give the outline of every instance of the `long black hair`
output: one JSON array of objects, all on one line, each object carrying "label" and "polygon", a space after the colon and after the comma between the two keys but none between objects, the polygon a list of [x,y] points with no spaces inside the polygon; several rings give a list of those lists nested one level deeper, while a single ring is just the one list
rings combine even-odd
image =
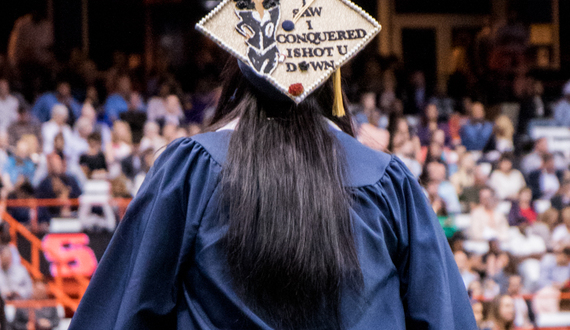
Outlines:
[{"label": "long black hair", "polygon": [[333,98],[332,82],[328,82],[299,105],[271,100],[260,94],[242,75],[234,58],[225,68],[226,78],[221,98],[212,122],[212,129],[218,128],[231,120],[239,118],[238,126],[232,135],[226,161],[222,173],[223,203],[226,207],[229,227],[225,240],[227,258],[235,290],[252,309],[278,329],[298,329],[312,327],[331,329],[342,329],[342,321],[339,315],[340,295],[343,290],[358,291],[362,282],[362,275],[356,249],[349,210],[350,196],[345,186],[345,156],[329,124],[324,118],[328,118],[349,134],[353,133],[349,117],[337,118],[332,116]]}]

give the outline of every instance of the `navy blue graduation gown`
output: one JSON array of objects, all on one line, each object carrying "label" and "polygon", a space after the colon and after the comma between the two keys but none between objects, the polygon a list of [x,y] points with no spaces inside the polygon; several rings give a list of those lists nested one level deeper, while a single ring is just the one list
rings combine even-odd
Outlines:
[{"label": "navy blue graduation gown", "polygon": [[[231,132],[227,130],[174,141],[158,158],[137,195],[129,207],[98,267],[71,323],[70,330],[109,329],[272,329],[270,324],[253,313],[240,299],[232,289],[221,242],[227,227],[219,218],[220,173],[225,159]],[[342,296],[341,309],[342,320],[348,329],[427,329],[464,330],[477,329],[465,288],[440,225],[419,185],[403,163],[393,156],[370,150],[342,132],[334,132],[346,150],[349,164],[348,183],[354,195],[354,203],[351,210],[364,283],[360,297]]]}]

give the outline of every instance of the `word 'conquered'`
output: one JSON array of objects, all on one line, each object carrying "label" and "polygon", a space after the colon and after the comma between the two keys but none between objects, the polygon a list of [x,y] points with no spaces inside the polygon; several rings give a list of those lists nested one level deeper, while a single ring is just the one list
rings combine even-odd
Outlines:
[{"label": "word 'conquered'", "polygon": [[309,43],[317,45],[321,43],[329,41],[350,40],[361,39],[367,36],[367,32],[362,29],[354,29],[356,30],[336,31],[318,32],[314,32],[299,34],[278,34],[276,39],[278,43],[284,44],[289,43],[289,44],[300,43]]}]

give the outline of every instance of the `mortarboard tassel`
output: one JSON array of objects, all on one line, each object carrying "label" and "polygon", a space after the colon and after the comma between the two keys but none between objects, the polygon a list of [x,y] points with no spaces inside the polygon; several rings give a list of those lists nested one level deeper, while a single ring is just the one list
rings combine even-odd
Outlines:
[{"label": "mortarboard tassel", "polygon": [[333,115],[340,118],[345,116],[345,111],[344,107],[342,91],[341,76],[341,71],[339,67],[334,74],[334,98],[333,109],[332,111]]}]

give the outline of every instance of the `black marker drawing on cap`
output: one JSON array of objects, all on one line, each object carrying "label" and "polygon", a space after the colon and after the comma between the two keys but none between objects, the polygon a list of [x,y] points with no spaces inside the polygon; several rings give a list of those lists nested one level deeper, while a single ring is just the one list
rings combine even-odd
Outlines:
[{"label": "black marker drawing on cap", "polygon": [[260,74],[271,74],[275,69],[279,61],[280,52],[277,47],[276,38],[276,32],[280,19],[280,11],[279,0],[248,0],[236,0],[236,15],[240,18],[240,22],[236,26],[236,31],[246,38],[246,43],[248,46],[247,54],[251,67]]}]

